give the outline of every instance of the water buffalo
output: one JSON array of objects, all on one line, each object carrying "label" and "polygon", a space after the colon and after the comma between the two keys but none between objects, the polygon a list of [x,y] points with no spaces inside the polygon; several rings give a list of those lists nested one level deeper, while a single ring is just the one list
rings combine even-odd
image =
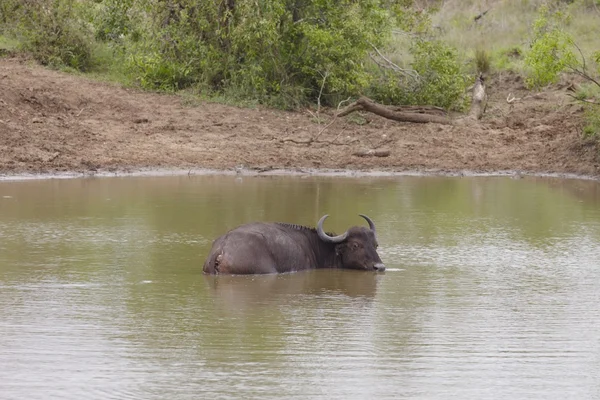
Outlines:
[{"label": "water buffalo", "polygon": [[385,267],[376,251],[378,247],[375,226],[370,217],[360,214],[368,222],[369,227],[351,227],[343,235],[333,236],[324,232],[323,224],[328,215],[324,215],[318,222],[316,229],[297,225],[281,223],[250,223],[236,228],[215,240],[203,268],[205,274],[256,274],[279,273],[320,268],[341,268],[376,271],[384,271]]}]

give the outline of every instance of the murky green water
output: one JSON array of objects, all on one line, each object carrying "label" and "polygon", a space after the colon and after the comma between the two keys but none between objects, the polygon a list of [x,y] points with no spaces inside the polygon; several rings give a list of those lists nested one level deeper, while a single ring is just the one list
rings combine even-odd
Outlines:
[{"label": "murky green water", "polygon": [[[0,182],[0,399],[127,399],[271,398],[372,399],[377,398],[468,399],[586,399],[600,397],[600,183],[546,179],[400,177],[391,179],[190,177],[185,176]],[[365,223],[357,214],[366,213],[377,223],[381,257],[389,269],[383,274],[342,271],[321,271],[271,276],[209,277],[200,272],[212,238],[241,223],[258,220],[291,222],[313,226],[323,213],[330,213],[325,229],[341,232],[351,224]]]}]

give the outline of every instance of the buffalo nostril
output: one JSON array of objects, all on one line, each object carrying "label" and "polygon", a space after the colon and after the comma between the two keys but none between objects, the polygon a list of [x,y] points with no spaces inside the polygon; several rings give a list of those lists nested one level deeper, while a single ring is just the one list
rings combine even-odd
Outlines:
[{"label": "buffalo nostril", "polygon": [[373,268],[377,271],[380,272],[386,271],[385,270],[385,265],[381,263],[377,263],[379,264],[375,264]]}]

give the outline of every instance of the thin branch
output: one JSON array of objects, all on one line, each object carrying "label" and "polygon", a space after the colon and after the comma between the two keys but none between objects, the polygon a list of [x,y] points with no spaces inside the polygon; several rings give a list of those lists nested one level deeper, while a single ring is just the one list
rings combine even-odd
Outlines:
[{"label": "thin branch", "polygon": [[318,116],[320,111],[321,105],[321,98],[325,84],[326,80],[329,75],[329,71],[326,71],[324,75],[319,72],[323,78],[319,93],[317,100],[317,114]]},{"label": "thin branch", "polygon": [[[335,144],[332,142],[318,141],[318,139],[323,133],[327,129],[336,121],[339,115],[336,113],[333,117],[331,121],[325,126],[313,137],[306,139],[301,139],[287,138],[281,139],[281,142],[289,142],[297,144],[304,144],[309,146],[313,143],[324,143]],[[349,102],[350,98],[340,101],[338,105],[337,110],[339,110],[343,103]],[[334,141],[338,138],[336,137]]]},{"label": "thin branch", "polygon": [[[320,137],[322,133],[334,123],[338,117],[338,113],[336,113],[330,123],[325,126],[312,140],[315,141]],[[350,99],[349,97],[348,99],[340,101],[337,108],[337,110],[338,112],[340,108],[343,103],[349,101]]]},{"label": "thin branch", "polygon": [[573,67],[570,67],[575,74],[579,75],[588,80],[596,85],[600,87],[600,82],[593,78],[589,75],[583,71],[577,69]]},{"label": "thin branch", "polygon": [[378,65],[383,68],[391,69],[396,72],[403,74],[412,78],[416,80],[420,78],[416,71],[411,71],[404,69],[400,67],[384,56],[378,48],[369,42],[371,46],[376,52],[380,58],[384,60],[387,64],[387,66],[381,65],[370,53],[369,55],[374,62]]},{"label": "thin branch", "polygon": [[569,93],[567,93],[568,96],[574,98],[575,100],[587,103],[596,105],[600,105],[600,103],[594,100],[588,99],[581,99],[577,97],[576,96]]},{"label": "thin branch", "polygon": [[584,73],[586,70],[586,61],[582,51],[578,45],[573,41],[570,42],[573,44],[573,45],[578,51],[581,57],[582,61],[582,69]]},{"label": "thin branch", "polygon": [[346,108],[338,113],[337,114],[338,117],[342,117],[347,115],[353,112],[358,110],[362,110],[362,106],[358,104],[355,102],[346,107]]},{"label": "thin branch", "polygon": [[488,13],[491,9],[492,8],[490,8],[485,11],[481,13],[475,17],[474,18],[474,22],[477,22]]},{"label": "thin branch", "polygon": [[590,76],[586,71],[586,61],[582,51],[578,45],[573,41],[571,41],[571,42],[576,49],[577,49],[580,54],[582,61],[582,66],[581,70],[580,70],[574,66],[570,65],[569,68],[576,74],[581,76],[591,82],[600,87],[600,82],[599,82]]}]

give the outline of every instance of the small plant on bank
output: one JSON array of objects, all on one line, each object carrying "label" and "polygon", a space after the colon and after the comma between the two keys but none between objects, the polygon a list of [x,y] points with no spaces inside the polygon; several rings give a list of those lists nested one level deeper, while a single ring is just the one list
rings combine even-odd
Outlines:
[{"label": "small plant on bank", "polygon": [[490,57],[489,53],[482,49],[477,49],[475,52],[475,63],[477,71],[478,72],[486,74],[489,73],[490,69],[490,63],[491,65]]},{"label": "small plant on bank", "polygon": [[596,140],[600,139],[600,105],[596,104],[589,104],[585,106],[585,110],[584,114],[585,118],[585,124],[583,128],[583,136],[586,138],[592,138]]}]

